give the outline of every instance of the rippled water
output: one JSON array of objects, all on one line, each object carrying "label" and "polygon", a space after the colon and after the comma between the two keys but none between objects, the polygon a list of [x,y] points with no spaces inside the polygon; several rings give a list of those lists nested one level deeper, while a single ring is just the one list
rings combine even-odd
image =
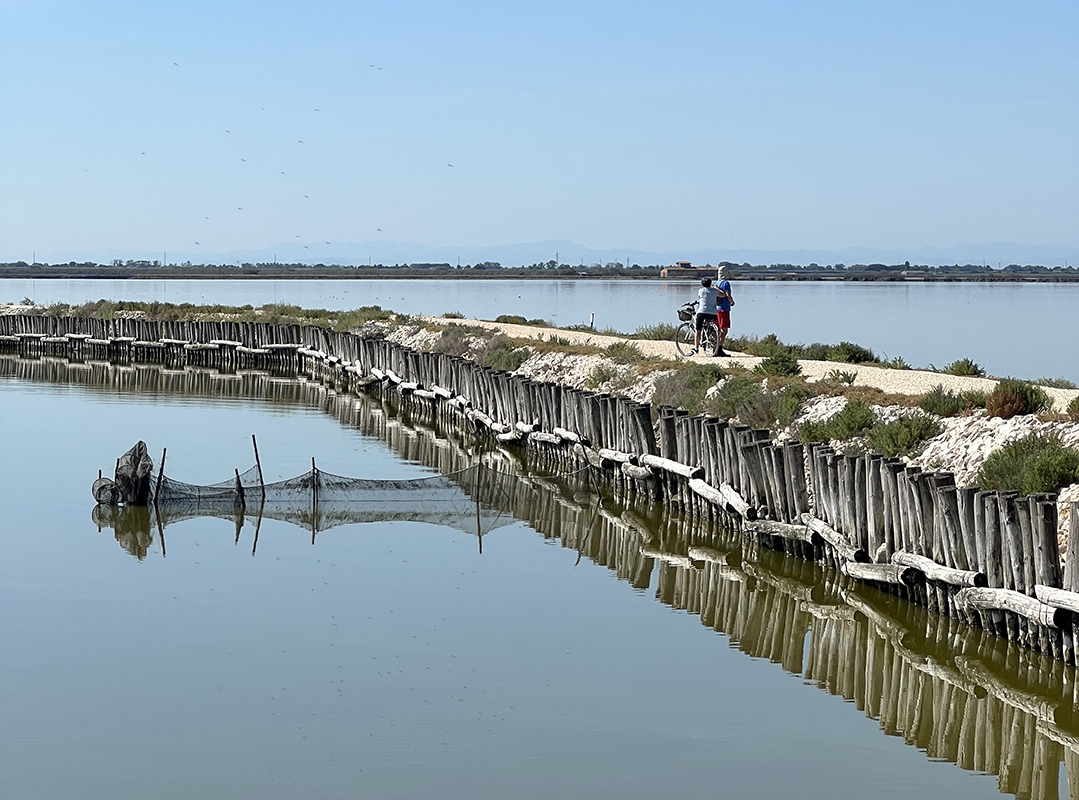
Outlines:
[{"label": "rippled water", "polygon": [[[736,282],[732,335],[775,333],[787,342],[857,342],[889,357],[902,356],[914,366],[944,365],[970,357],[994,375],[1028,378],[1063,377],[1079,383],[1079,349],[1069,345],[1075,341],[1075,318],[1079,305],[1079,284],[883,283],[803,282]],[[25,296],[43,304],[60,301],[78,303],[100,298],[241,305],[286,302],[302,306],[346,309],[375,304],[403,313],[441,314],[450,310],[488,320],[505,313],[552,320],[558,325],[587,324],[594,313],[596,326],[630,332],[643,325],[677,321],[675,313],[680,304],[694,297],[699,285],[691,281],[626,280],[568,281],[546,280],[159,281],[57,280],[0,280],[0,301],[16,301]]]},{"label": "rippled water", "polygon": [[[5,509],[0,597],[0,785],[10,797],[575,797],[738,796],[831,798],[920,795],[927,797],[1067,796],[1069,774],[1079,776],[1079,726],[1073,718],[1074,671],[866,590],[854,594],[812,565],[753,548],[736,536],[680,521],[658,509],[627,509],[495,452],[485,459],[530,474],[492,491],[489,507],[511,522],[478,540],[456,529],[417,523],[353,524],[317,534],[283,522],[263,519],[254,553],[254,520],[200,518],[120,535],[92,522],[92,479],[140,437],[157,460],[166,445],[168,473],[197,483],[222,479],[251,463],[250,433],[256,433],[267,480],[303,472],[314,455],[325,470],[360,477],[417,477],[476,457],[462,441],[401,418],[394,408],[264,376],[105,367],[0,359],[0,429]],[[184,385],[232,399],[168,391]]]}]

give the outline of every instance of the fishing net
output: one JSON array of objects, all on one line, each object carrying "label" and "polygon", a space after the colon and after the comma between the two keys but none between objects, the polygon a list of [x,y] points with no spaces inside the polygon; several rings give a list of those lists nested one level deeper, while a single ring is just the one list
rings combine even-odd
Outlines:
[{"label": "fishing net", "polygon": [[393,521],[425,522],[479,535],[512,522],[512,517],[495,509],[501,488],[500,473],[480,463],[450,474],[403,480],[362,479],[337,475],[314,468],[292,478],[263,484],[258,466],[236,474],[230,479],[207,485],[189,484],[164,475],[150,475],[147,501],[155,524],[165,525],[191,518],[209,516],[233,520],[240,516],[279,520],[316,532],[348,524]]}]

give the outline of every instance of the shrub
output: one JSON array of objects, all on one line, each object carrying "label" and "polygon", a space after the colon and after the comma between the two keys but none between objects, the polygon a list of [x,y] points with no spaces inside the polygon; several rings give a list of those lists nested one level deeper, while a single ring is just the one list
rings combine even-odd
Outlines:
[{"label": "shrub", "polygon": [[756,356],[766,358],[785,353],[790,353],[798,348],[786,345],[773,333],[761,338],[751,335],[736,337],[728,337],[725,343],[726,348]]},{"label": "shrub", "polygon": [[464,315],[458,311],[450,311],[442,313],[443,318],[448,319],[463,319]]},{"label": "shrub", "polygon": [[825,382],[853,385],[857,377],[856,373],[852,372],[835,369],[828,372],[824,377]]},{"label": "shrub", "polygon": [[922,447],[926,441],[938,435],[942,430],[942,425],[936,418],[924,413],[917,413],[888,423],[878,423],[868,430],[865,440],[872,450],[886,456],[910,456]]},{"label": "shrub", "polygon": [[1079,481],[1079,450],[1066,447],[1057,433],[1041,434],[1036,433],[1009,443],[990,455],[983,464],[975,481],[983,490],[998,491],[1018,491],[1024,495],[1055,492],[1062,487]]},{"label": "shrub", "polygon": [[1027,382],[1015,379],[1007,378],[1000,381],[986,399],[985,407],[991,416],[1007,419],[1019,415],[1037,413],[1050,409],[1053,401],[1044,390]]},{"label": "shrub", "polygon": [[763,394],[760,384],[752,378],[744,375],[732,375],[722,382],[717,391],[712,397],[707,399],[704,405],[707,411],[717,417],[727,419],[737,416],[744,404]]},{"label": "shrub", "polygon": [[789,352],[779,352],[774,355],[767,357],[758,365],[757,370],[767,375],[786,377],[791,377],[801,374],[801,367],[795,355]]},{"label": "shrub", "polygon": [[798,436],[804,442],[816,441],[845,440],[850,439],[871,427],[876,422],[875,414],[868,404],[860,400],[850,400],[839,413],[825,421],[806,421],[799,427]]},{"label": "shrub", "polygon": [[485,344],[480,355],[480,360],[483,365],[495,369],[510,372],[516,371],[528,357],[529,353],[528,348],[516,348],[510,339],[502,335],[495,335]]},{"label": "shrub", "polygon": [[670,340],[674,338],[678,327],[669,323],[660,323],[658,324],[638,327],[632,338],[644,340]]},{"label": "shrub", "polygon": [[473,340],[477,338],[484,339],[492,338],[494,332],[489,329],[477,326],[451,325],[442,331],[441,336],[431,346],[432,351],[457,356],[466,356],[471,352]]},{"label": "shrub", "polygon": [[850,342],[843,341],[836,345],[830,348],[826,360],[857,364],[866,363],[874,363],[879,360],[872,350]]},{"label": "shrub", "polygon": [[550,334],[547,341],[551,344],[562,347],[568,347],[571,343],[567,337],[558,336],[554,334]]},{"label": "shrub", "polygon": [[636,372],[628,367],[620,367],[609,362],[604,361],[597,364],[585,381],[586,387],[593,390],[606,386],[607,391],[615,393],[621,392],[633,384],[637,377]]},{"label": "shrub", "polygon": [[605,355],[613,361],[619,364],[635,364],[644,360],[644,354],[637,345],[627,342],[615,342],[606,348]]},{"label": "shrub", "polygon": [[881,362],[880,366],[891,369],[908,370],[912,368],[910,364],[901,356],[898,356]]},{"label": "shrub", "polygon": [[1067,407],[1066,412],[1072,421],[1079,422],[1079,396],[1073,398]]},{"label": "shrub", "polygon": [[923,411],[942,417],[954,416],[977,407],[985,407],[987,396],[985,392],[975,390],[957,393],[945,389],[939,384],[919,400],[918,405]]},{"label": "shrub", "polygon": [[761,391],[754,394],[750,394],[737,405],[737,416],[740,421],[754,428],[781,429],[790,426],[797,417],[808,394],[804,387],[792,384],[778,391],[772,392]]},{"label": "shrub", "polygon": [[1074,389],[1079,388],[1074,381],[1064,378],[1057,378],[1043,377],[1031,382],[1036,385],[1060,389]]},{"label": "shrub", "polygon": [[941,371],[944,373],[958,376],[979,377],[985,376],[985,370],[979,365],[971,359],[964,358],[954,361],[946,366]]},{"label": "shrub", "polygon": [[506,324],[525,325],[529,323],[524,316],[503,314],[496,317],[495,322]]},{"label": "shrub", "polygon": [[703,409],[706,391],[725,375],[723,369],[716,365],[688,362],[684,365],[657,378],[652,402],[653,406],[666,405],[683,408],[692,414],[700,413]]}]

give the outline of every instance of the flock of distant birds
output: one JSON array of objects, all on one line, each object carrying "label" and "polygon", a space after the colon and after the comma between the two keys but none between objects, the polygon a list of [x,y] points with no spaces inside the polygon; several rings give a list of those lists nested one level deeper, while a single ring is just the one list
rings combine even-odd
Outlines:
[{"label": "flock of distant birds", "polygon": [[[383,70],[383,67],[371,64],[368,66],[379,71]],[[230,129],[224,129],[225,134],[231,135]],[[179,67],[179,62],[174,61],[172,66]],[[244,163],[248,163],[246,157],[239,160]],[[200,241],[194,241],[195,246],[201,246]],[[299,139],[298,144],[303,145],[305,140]],[[142,157],[147,155],[147,151],[141,151]],[[237,207],[237,211],[243,211],[244,207]],[[381,228],[376,228],[376,231],[380,233],[383,232]],[[304,196],[305,199],[310,199],[310,195],[306,194]],[[286,175],[286,171],[280,171],[280,175]],[[210,216],[204,216],[204,220],[210,220]],[[302,238],[298,233],[294,238],[299,239]],[[454,167],[453,163],[446,165],[451,168]],[[304,249],[310,249],[309,245],[304,245]],[[319,112],[320,108],[315,108],[314,112]],[[331,241],[326,241],[325,244],[330,245]],[[265,112],[265,106],[260,109]]]}]

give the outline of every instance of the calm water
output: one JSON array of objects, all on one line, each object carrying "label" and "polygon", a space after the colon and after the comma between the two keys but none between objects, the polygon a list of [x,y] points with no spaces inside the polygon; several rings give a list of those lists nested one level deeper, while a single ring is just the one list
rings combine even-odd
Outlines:
[{"label": "calm water", "polygon": [[[219,480],[250,464],[250,434],[256,432],[268,480],[303,472],[314,454],[323,470],[361,477],[414,477],[475,458],[460,442],[405,423],[377,404],[263,377],[0,360],[0,477],[5,503],[0,600],[0,742],[0,783],[6,796],[23,798],[356,797],[583,797],[732,796],[842,798],[867,796],[924,797],[1067,796],[1068,773],[1079,786],[1079,755],[1057,741],[1078,741],[1070,701],[1075,672],[953,626],[950,650],[937,645],[939,620],[871,592],[846,599],[818,568],[647,515],[627,516],[609,497],[603,504],[554,478],[506,482],[496,504],[511,523],[485,536],[481,556],[476,538],[449,527],[412,523],[354,524],[311,536],[286,522],[262,521],[255,555],[252,523],[200,517],[157,530],[117,538],[91,521],[93,477],[140,437],[157,459],[167,445],[169,474],[198,483]],[[685,559],[694,535],[709,542],[716,562]],[[166,393],[169,385],[195,387],[210,396]]]},{"label": "calm water", "polygon": [[[733,317],[733,333],[763,335],[774,332],[786,341],[854,341],[889,357],[902,356],[915,366],[942,366],[961,358],[972,358],[993,375],[1029,378],[1064,377],[1079,383],[1079,347],[1075,347],[1079,301],[1079,284],[874,283],[792,282],[746,282],[735,285],[737,303]],[[269,281],[60,281],[0,280],[0,301],[16,301],[27,296],[39,303],[82,302],[99,298],[259,305],[275,302],[339,309],[375,304],[405,313],[441,314],[450,310],[489,320],[503,313],[548,319],[560,325],[587,323],[594,312],[597,327],[631,331],[642,325],[676,321],[675,308],[696,294],[695,282],[637,281],[464,281],[442,280]]]}]

